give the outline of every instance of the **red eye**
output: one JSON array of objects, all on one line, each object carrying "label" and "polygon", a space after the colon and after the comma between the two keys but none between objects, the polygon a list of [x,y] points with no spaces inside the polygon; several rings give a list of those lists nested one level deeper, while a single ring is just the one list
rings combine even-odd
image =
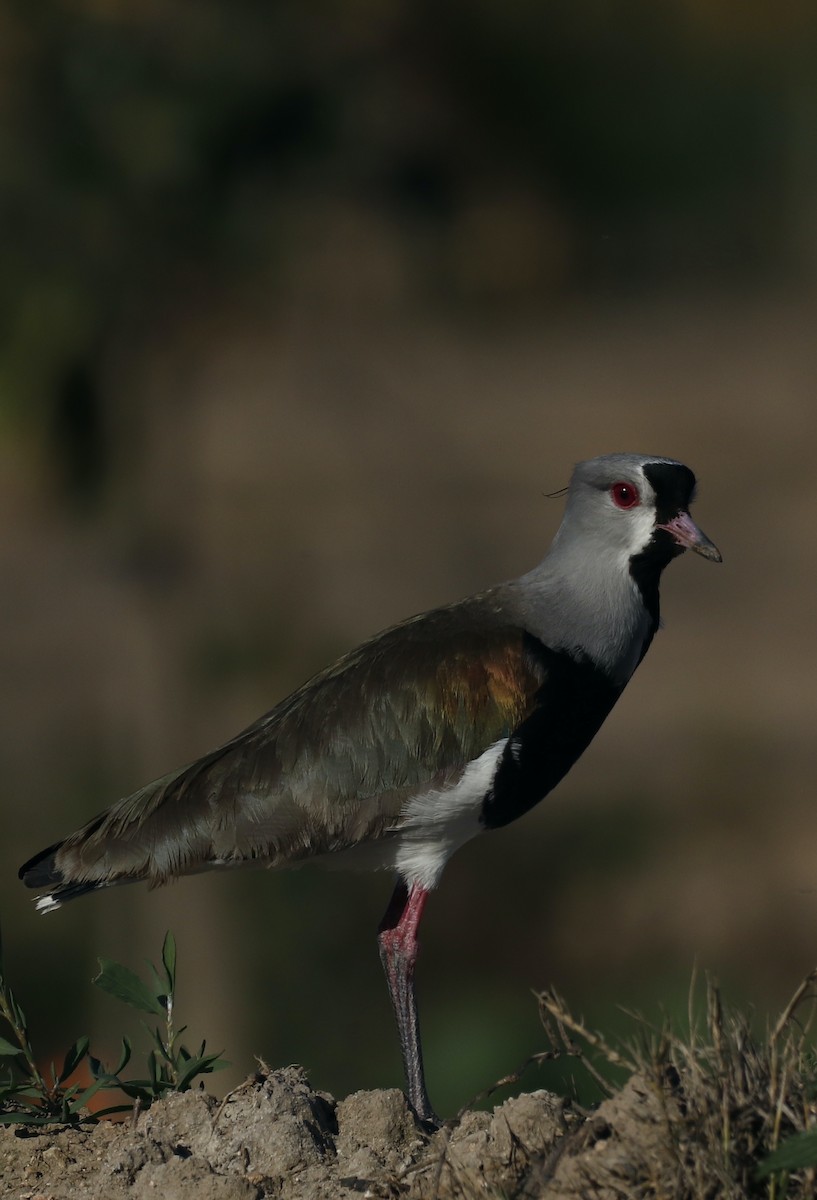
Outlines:
[{"label": "red eye", "polygon": [[613,484],[610,490],[611,497],[618,508],[629,509],[639,505],[640,501],[639,491],[635,485],[625,481],[621,481]]}]

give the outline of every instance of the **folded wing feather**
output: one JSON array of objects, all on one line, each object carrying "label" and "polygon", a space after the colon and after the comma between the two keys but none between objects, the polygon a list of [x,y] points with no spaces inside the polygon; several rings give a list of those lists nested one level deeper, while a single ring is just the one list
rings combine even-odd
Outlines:
[{"label": "folded wing feather", "polygon": [[542,675],[525,657],[523,630],[508,623],[484,598],[472,618],[471,601],[434,611],[386,631],[326,669],[236,737],[204,757],[141,788],[26,865],[20,874],[30,886],[109,885],[143,879],[155,886],[172,877],[220,866],[258,862],[278,867],[390,835],[405,802],[423,788],[445,788],[457,780],[468,763],[499,738],[511,732],[530,710]]}]

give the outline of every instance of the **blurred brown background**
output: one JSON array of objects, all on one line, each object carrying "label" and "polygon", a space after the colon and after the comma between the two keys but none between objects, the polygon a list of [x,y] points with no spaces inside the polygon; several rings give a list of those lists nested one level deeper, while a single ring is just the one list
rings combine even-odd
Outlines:
[{"label": "blurred brown background", "polygon": [[236,1064],[220,1088],[241,1079],[258,1053],[274,1064],[304,1061],[316,1085],[338,1092],[401,1081],[397,1044],[373,937],[391,881],[312,871],[197,877],[153,894],[137,887],[90,898],[42,920],[15,875],[23,859],[145,781],[223,741],[336,655],[385,625],[527,569],[543,555],[561,515],[561,501],[546,499],[578,459],[622,449],[683,458],[701,479],[697,519],[725,554],[722,568],[684,558],[664,579],[664,631],[593,747],[555,795],[525,820],[460,852],[426,913],[419,981],[431,1094],[446,1113],[543,1044],[530,989],[551,983],[608,1032],[622,1022],[615,1006],[682,1009],[694,958],[764,1018],[817,960],[817,807],[814,802],[817,360],[817,22],[812,4],[630,3],[279,3],[9,0],[0,7],[0,457],[2,857],[0,904],[7,968],[41,1047],[56,1054],[83,1031],[109,1056],[129,1018],[89,983],[100,953],[139,967],[171,926],[180,944],[181,1017]]}]

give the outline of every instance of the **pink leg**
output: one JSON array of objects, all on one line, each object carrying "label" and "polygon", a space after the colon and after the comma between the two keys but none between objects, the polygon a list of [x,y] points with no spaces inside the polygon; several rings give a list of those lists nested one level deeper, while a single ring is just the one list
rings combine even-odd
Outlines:
[{"label": "pink leg", "polygon": [[418,950],[417,930],[428,895],[428,891],[415,884],[409,891],[402,881],[396,887],[378,931],[379,948],[399,1031],[409,1102],[419,1120],[437,1126],[441,1124],[432,1107],[428,1097],[425,1082],[414,983],[414,971]]}]

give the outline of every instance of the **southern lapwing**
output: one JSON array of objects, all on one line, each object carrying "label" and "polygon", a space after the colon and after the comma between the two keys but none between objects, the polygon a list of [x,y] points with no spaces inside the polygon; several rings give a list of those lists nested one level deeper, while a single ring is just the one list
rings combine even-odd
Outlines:
[{"label": "southern lapwing", "polygon": [[696,481],[691,469],[669,458],[615,453],[578,464],[570,482],[563,521],[544,560],[527,574],[455,604],[430,611],[383,632],[320,673],[235,738],[193,763],[145,786],[28,861],[19,872],[26,885],[47,890],[36,905],[45,912],[88,892],[144,879],[153,887],[181,875],[253,862],[277,868],[312,859],[392,871],[397,884],[379,929],[379,948],[397,1021],[410,1104],[420,1121],[437,1123],[425,1085],[414,984],[418,926],[427,900],[451,854],[479,832],[505,826],[544,798],[585,750],[643,657],[659,625],[659,578],[664,567],[687,548],[717,562],[721,555],[688,515]]}]

